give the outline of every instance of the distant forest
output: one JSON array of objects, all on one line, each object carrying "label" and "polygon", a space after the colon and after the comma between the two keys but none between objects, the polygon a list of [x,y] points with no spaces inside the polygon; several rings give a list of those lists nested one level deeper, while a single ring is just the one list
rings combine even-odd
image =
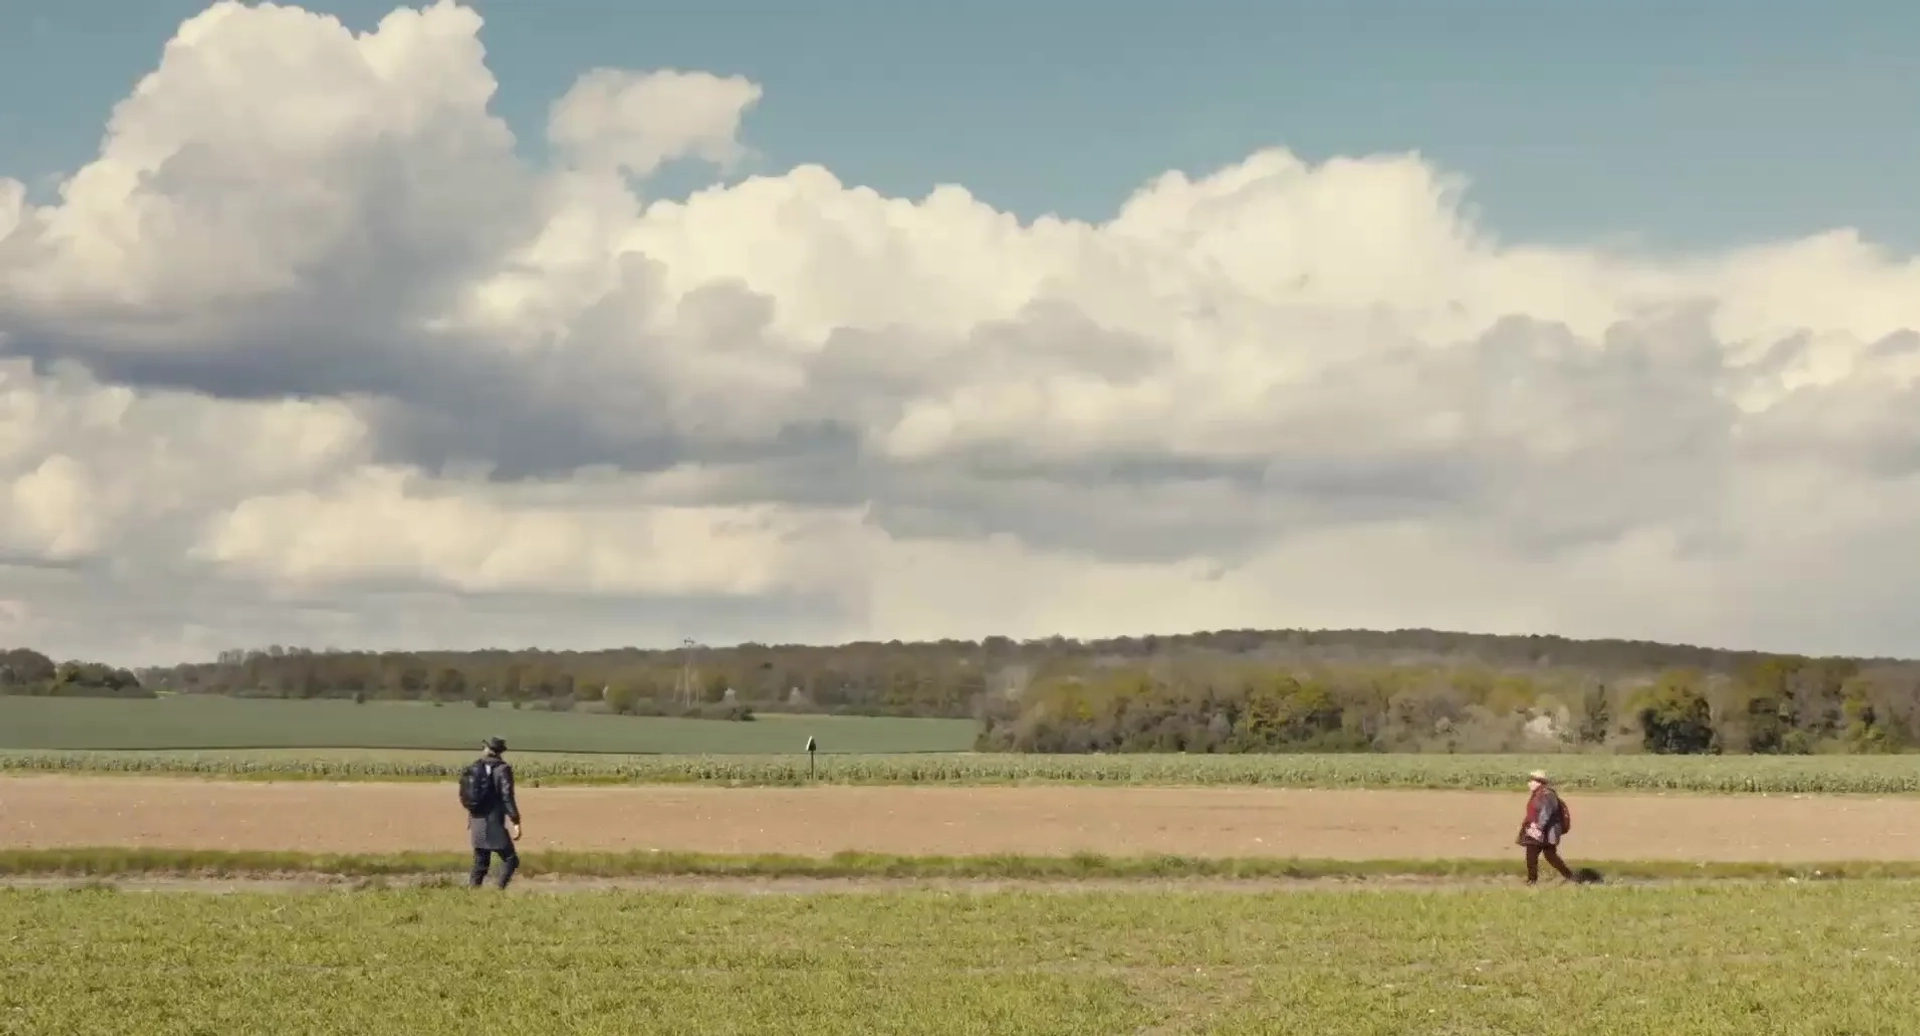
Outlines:
[{"label": "distant forest", "polygon": [[376,653],[279,647],[224,652],[215,661],[133,671],[80,662],[59,663],[24,648],[0,653],[0,693],[150,696],[162,691],[297,698],[414,699],[526,708],[743,719],[768,711],[976,718],[981,750],[1032,752],[1543,751],[1574,749],[1668,753],[1781,753],[1897,751],[1920,746],[1920,662],[1891,659],[1817,658],[1632,641],[1420,631],[1238,631],[1080,641],[1068,639],[858,643],[830,647],[751,644],[662,650],[417,652]]}]

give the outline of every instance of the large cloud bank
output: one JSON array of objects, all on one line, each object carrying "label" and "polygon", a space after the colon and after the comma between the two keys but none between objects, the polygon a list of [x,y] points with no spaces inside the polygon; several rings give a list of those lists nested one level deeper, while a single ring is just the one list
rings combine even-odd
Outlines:
[{"label": "large cloud bank", "polygon": [[1920,266],[1846,232],[1725,253],[1660,258],[1498,240],[1464,210],[1459,181],[1412,154],[1307,163],[1274,149],[1195,179],[1172,172],[1144,186],[1107,222],[1017,221],[950,185],[919,199],[886,198],[811,165],[697,193],[683,203],[648,200],[646,176],[684,158],[726,166],[746,154],[758,84],[701,72],[590,70],[551,108],[546,163],[530,167],[497,116],[476,13],[451,4],[396,12],[365,35],[297,8],[220,3],[188,22],[108,123],[97,155],[44,207],[0,179],[0,639],[119,659],[161,659],[254,643],[502,645],[1124,633],[1250,626],[1413,626],[1645,636],[1812,650],[1903,652],[1920,642]]}]

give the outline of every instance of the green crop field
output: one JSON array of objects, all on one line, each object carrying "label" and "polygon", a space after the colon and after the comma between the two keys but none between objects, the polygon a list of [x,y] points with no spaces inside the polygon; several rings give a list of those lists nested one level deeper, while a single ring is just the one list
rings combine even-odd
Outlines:
[{"label": "green crop field", "polygon": [[127,700],[0,696],[0,749],[113,750],[325,748],[455,750],[470,752],[482,738],[498,734],[519,750],[570,753],[764,753],[797,751],[812,734],[826,752],[891,752],[960,751],[970,748],[978,726],[966,720],[771,715],[747,722],[518,710],[499,705],[484,710],[469,704],[434,705],[415,703],[244,699],[216,696],[181,696]]},{"label": "green crop field", "polygon": [[[1192,756],[1161,754],[1106,756],[935,753],[838,755],[819,759],[816,780],[835,783],[932,784],[1081,783],[1119,785],[1517,789],[1535,766],[1551,769],[1564,787],[1593,791],[1675,791],[1728,793],[1906,794],[1920,792],[1920,756],[1733,756],[1699,757],[1570,754],[1537,756],[1463,755],[1290,755]],[[343,749],[173,752],[0,752],[0,770],[165,774],[272,779],[446,779],[468,760],[471,750],[445,752]],[[807,760],[799,750],[807,732],[816,731],[827,750],[852,751],[857,743],[880,749],[880,734],[860,743],[861,720],[782,718],[741,725],[681,720],[706,726],[778,730],[780,755],[729,754],[640,756],[518,753],[515,758],[521,778],[553,783],[726,783],[748,785],[798,784],[809,780]],[[667,723],[598,717],[582,719],[587,724]],[[938,721],[869,720],[876,725]]]},{"label": "green crop field", "polygon": [[759,896],[617,892],[528,895],[446,889],[336,893],[133,894],[101,890],[0,890],[0,1033],[81,1036],[248,1034],[464,1036],[479,1030],[549,1034],[807,1034],[811,1036],[1192,1033],[1335,1036],[1494,1033],[1552,1036],[1920,1033],[1913,983],[1920,960],[1920,897],[1904,883],[1553,890],[1226,892],[907,892]]}]

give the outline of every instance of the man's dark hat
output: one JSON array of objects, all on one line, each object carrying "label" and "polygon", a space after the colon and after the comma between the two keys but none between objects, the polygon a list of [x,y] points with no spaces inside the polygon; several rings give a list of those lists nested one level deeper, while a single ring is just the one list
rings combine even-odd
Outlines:
[{"label": "man's dark hat", "polygon": [[507,744],[505,740],[499,737],[491,737],[484,742],[484,747],[488,750],[496,754],[504,752],[507,748]]}]

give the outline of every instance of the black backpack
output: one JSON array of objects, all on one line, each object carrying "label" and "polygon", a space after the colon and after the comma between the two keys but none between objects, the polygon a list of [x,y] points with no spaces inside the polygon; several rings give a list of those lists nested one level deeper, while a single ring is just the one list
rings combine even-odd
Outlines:
[{"label": "black backpack", "polygon": [[461,803],[471,817],[487,814],[495,803],[498,791],[493,774],[493,764],[485,759],[477,759],[462,771],[459,781],[459,795]]}]

